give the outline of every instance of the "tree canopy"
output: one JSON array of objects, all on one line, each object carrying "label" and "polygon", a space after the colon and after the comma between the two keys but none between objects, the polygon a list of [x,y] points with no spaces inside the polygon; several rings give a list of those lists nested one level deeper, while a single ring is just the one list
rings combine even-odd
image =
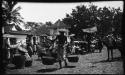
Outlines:
[{"label": "tree canopy", "polygon": [[25,24],[25,28],[28,29],[33,30],[38,28],[42,25],[44,25],[42,23],[32,22],[26,22]]},{"label": "tree canopy", "polygon": [[[18,27],[19,30],[19,25],[20,25],[20,23],[24,23],[23,19],[18,11],[21,9],[21,7],[18,7],[14,9],[14,7],[17,4],[17,1],[14,1],[14,0],[2,0],[2,10],[3,12],[2,12],[3,26],[6,26],[6,25],[15,25],[16,27]],[[16,25],[17,25],[17,26]],[[21,29],[21,28],[20,28]]]},{"label": "tree canopy", "polygon": [[63,22],[67,25],[69,25],[72,27],[69,29],[71,34],[72,33],[73,33],[79,36],[81,36],[83,33],[82,29],[91,28],[89,27],[97,26],[98,32],[96,32],[100,35],[105,35],[111,32],[113,32],[112,29],[116,30],[114,32],[118,34],[122,33],[121,32],[122,18],[122,16],[123,12],[119,9],[121,8],[116,8],[118,9],[108,7],[98,8],[99,7],[92,4],[90,4],[89,7],[88,7],[84,5],[77,6],[75,9],[72,9],[72,13],[70,14],[66,14],[66,16],[67,17],[63,18]]}]

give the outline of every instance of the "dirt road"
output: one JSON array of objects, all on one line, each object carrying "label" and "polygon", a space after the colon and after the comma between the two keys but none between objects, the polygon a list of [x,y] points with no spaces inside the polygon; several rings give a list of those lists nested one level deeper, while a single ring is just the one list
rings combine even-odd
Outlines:
[{"label": "dirt road", "polygon": [[[115,59],[113,61],[109,62],[106,61],[107,57],[107,52],[105,47],[104,47],[101,53],[94,53],[82,55],[79,55],[79,62],[77,63],[72,63],[68,62],[68,67],[65,67],[61,69],[58,69],[59,67],[58,63],[56,63],[53,65],[51,65],[47,66],[42,64],[40,60],[38,60],[36,55],[33,56],[34,62],[33,60],[33,65],[30,67],[26,67],[23,69],[9,69],[7,70],[7,74],[123,74],[123,62],[122,60],[118,60],[119,58],[117,57],[120,57],[120,52],[118,50],[114,50],[114,57]],[[11,64],[10,64],[7,66],[15,66]],[[63,65],[64,67],[64,64]]]}]

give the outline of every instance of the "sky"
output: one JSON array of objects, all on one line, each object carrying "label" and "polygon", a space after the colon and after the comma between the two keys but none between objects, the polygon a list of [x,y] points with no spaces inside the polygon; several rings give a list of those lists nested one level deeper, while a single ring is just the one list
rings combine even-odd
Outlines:
[{"label": "sky", "polygon": [[[86,2],[88,3],[84,2],[76,2],[72,3],[74,2],[70,3],[44,3],[40,2],[42,3],[38,2],[37,3],[31,2],[33,3],[29,2],[30,3],[26,2],[20,2],[13,8],[17,8],[15,7],[21,6],[22,9],[19,11],[21,15],[24,19],[25,22],[29,21],[32,22],[40,22],[44,23],[48,21],[52,21],[50,22],[55,23],[58,19],[62,19],[66,17],[66,13],[69,14],[72,12],[72,8],[73,10],[76,6],[84,4],[87,5],[90,3]],[[98,6],[100,7],[104,7],[104,6],[108,7],[112,7],[116,8],[120,7],[121,10],[123,10],[123,1],[107,1],[109,2],[103,1],[99,1],[101,2],[94,2],[93,4]]]}]

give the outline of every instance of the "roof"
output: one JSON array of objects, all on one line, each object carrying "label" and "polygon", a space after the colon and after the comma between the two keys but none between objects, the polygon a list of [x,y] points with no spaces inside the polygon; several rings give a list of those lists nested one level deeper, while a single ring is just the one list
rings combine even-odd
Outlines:
[{"label": "roof", "polygon": [[47,28],[53,28],[51,29],[56,28],[69,28],[71,27],[67,25],[62,22],[62,21],[59,20],[55,22],[56,23],[51,26]]},{"label": "roof", "polygon": [[26,38],[27,35],[17,35],[7,34],[3,34],[3,37],[8,38],[6,37],[11,38]]},{"label": "roof", "polygon": [[32,35],[31,32],[27,31],[9,31],[7,32],[6,30],[5,34],[9,34],[18,35]]},{"label": "roof", "polygon": [[58,31],[66,32],[70,32],[69,31],[68,29],[58,29]]},{"label": "roof", "polygon": [[45,26],[47,25],[44,25],[39,28],[33,31],[32,32],[33,35],[43,36],[46,35],[50,35],[50,30]]},{"label": "roof", "polygon": [[31,35],[31,32],[30,31],[22,30],[19,26],[15,26],[15,27],[17,30],[18,31],[13,31],[12,28],[14,25],[13,24],[11,25],[4,26],[4,33],[7,34],[20,35]]},{"label": "roof", "polygon": [[49,35],[50,33],[48,32],[50,32],[48,28],[44,25],[43,26],[35,30],[31,30],[25,31],[27,30],[18,31],[14,31],[10,30],[10,29],[5,31],[5,34],[9,34],[18,35],[36,35],[40,36]]}]

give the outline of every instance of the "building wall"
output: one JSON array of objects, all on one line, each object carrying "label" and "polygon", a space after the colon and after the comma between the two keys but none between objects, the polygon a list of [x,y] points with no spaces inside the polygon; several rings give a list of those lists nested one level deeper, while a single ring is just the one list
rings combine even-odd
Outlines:
[{"label": "building wall", "polygon": [[26,45],[26,37],[28,36],[24,35],[15,35],[16,39],[17,37],[17,42],[22,42],[22,44]]},{"label": "building wall", "polygon": [[27,35],[17,35],[5,34],[5,36],[3,37],[7,38],[5,37],[12,38],[16,38],[18,40],[16,41],[17,43],[21,41],[23,45],[24,44],[25,46],[26,42],[26,39]]}]

